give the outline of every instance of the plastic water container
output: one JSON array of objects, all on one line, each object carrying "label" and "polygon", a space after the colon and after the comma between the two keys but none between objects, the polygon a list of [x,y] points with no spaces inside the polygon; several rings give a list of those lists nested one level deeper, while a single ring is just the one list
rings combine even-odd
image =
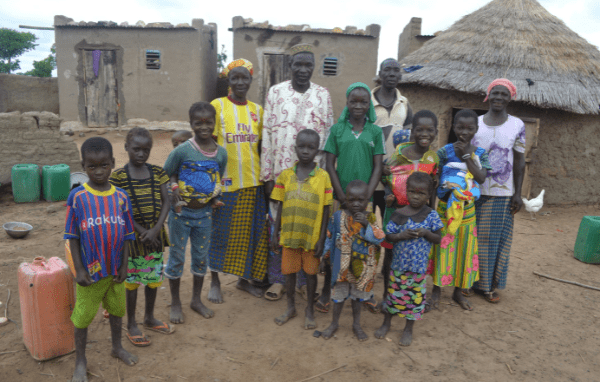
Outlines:
[{"label": "plastic water container", "polygon": [[32,263],[22,263],[18,270],[18,280],[22,320],[24,344],[35,360],[45,360],[67,354],[75,350],[74,327],[70,319],[75,302],[73,277],[66,263],[58,257],[53,257],[47,260],[43,257],[36,257]]},{"label": "plastic water container", "polygon": [[594,264],[600,264],[600,216],[584,216],[580,224],[574,250],[574,254],[575,258],[585,263]]},{"label": "plastic water container", "polygon": [[13,196],[16,203],[33,202],[39,201],[40,197],[41,185],[39,167],[34,164],[17,164],[12,167],[11,175]]},{"label": "plastic water container", "polygon": [[64,163],[52,166],[44,166],[42,169],[42,182],[43,196],[46,201],[52,201],[50,202],[67,200],[70,192],[71,180],[70,167]]}]

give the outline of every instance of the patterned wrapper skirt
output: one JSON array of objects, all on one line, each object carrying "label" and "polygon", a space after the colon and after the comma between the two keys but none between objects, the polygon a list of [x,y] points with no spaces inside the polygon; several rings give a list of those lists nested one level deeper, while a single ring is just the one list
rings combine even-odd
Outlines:
[{"label": "patterned wrapper skirt", "polygon": [[264,196],[263,186],[242,189],[232,192],[222,193],[221,200],[225,205],[216,209],[213,214],[213,225],[209,255],[210,270],[231,274],[248,279],[263,280],[266,276],[268,252],[268,229],[266,216],[267,206]]},{"label": "patterned wrapper skirt", "polygon": [[402,272],[391,270],[390,275],[390,280],[388,286],[388,295],[384,303],[384,307],[388,313],[401,317],[405,317],[409,320],[421,320],[425,305],[426,291],[426,274],[421,274],[407,271]]},{"label": "patterned wrapper skirt", "polygon": [[130,257],[129,256],[128,265],[127,277],[125,281],[129,284],[138,284],[146,286],[150,284],[155,284],[151,286],[156,286],[157,283],[161,283],[163,279],[163,275],[164,265],[162,252],[152,252],[144,256]]},{"label": "patterned wrapper skirt", "polygon": [[504,289],[506,285],[513,231],[513,216],[510,211],[511,197],[482,196],[475,204],[476,208],[479,249],[480,275],[479,281],[474,284],[474,288],[478,289],[485,292],[489,292],[495,289]]},{"label": "patterned wrapper skirt", "polygon": [[[453,241],[445,243],[443,239],[441,245],[435,245],[432,251],[432,276],[434,285],[442,287],[448,286],[452,286],[465,289],[472,287],[479,277],[478,234],[476,224],[476,218],[475,205],[472,201],[464,207],[464,211],[462,223],[456,232]],[[441,232],[442,239],[446,236],[447,230],[447,222],[446,213],[447,203],[439,200],[437,211],[444,225]]]}]

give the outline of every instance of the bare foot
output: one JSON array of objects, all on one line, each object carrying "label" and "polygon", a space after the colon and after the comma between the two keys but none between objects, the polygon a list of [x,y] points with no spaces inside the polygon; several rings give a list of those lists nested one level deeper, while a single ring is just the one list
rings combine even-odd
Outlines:
[{"label": "bare foot", "polygon": [[339,324],[332,323],[326,330],[322,332],[321,336],[325,339],[327,340],[333,337],[339,326]]},{"label": "bare foot", "polygon": [[431,299],[431,306],[430,310],[437,309],[439,308],[439,305],[441,297],[441,288],[438,286],[435,286],[434,284]]},{"label": "bare foot", "polygon": [[389,331],[391,325],[388,323],[384,322],[380,328],[374,333],[375,338],[379,339],[383,339]]},{"label": "bare foot", "polygon": [[316,329],[317,326],[314,317],[314,310],[312,310],[307,307],[305,310],[305,322],[304,326],[305,330]]},{"label": "bare foot", "polygon": [[171,322],[175,324],[183,324],[184,322],[184,316],[182,310],[181,304],[174,304],[172,301],[171,305],[170,316],[170,322]]},{"label": "bare foot", "polygon": [[291,319],[297,316],[297,313],[295,308],[290,308],[292,309],[288,309],[285,313],[278,317],[274,319],[275,323],[280,326],[286,323]]},{"label": "bare foot", "polygon": [[461,307],[466,310],[470,311],[473,310],[472,306],[471,306],[469,301],[462,293],[461,289],[457,288],[455,288],[452,299]]},{"label": "bare foot", "polygon": [[410,345],[412,341],[412,337],[414,321],[410,320],[407,320],[407,322],[400,340],[399,343],[400,346],[408,346]]},{"label": "bare foot", "polygon": [[76,363],[74,373],[71,382],[86,382],[88,381],[87,374],[87,362],[85,357],[82,358],[84,359],[76,359]]},{"label": "bare foot", "polygon": [[353,331],[358,340],[362,342],[362,341],[366,341],[368,338],[368,336],[363,330],[360,326],[354,326],[353,324]]},{"label": "bare foot", "polygon": [[111,353],[112,357],[121,359],[126,365],[131,366],[135,365],[138,361],[138,357],[128,352],[123,348],[122,347],[116,350],[114,348]]},{"label": "bare foot", "polygon": [[239,279],[236,285],[236,288],[245,291],[258,298],[262,297],[264,293],[264,291],[259,288],[256,287],[251,284],[247,280],[240,278]]},{"label": "bare foot", "polygon": [[192,300],[190,304],[190,308],[198,313],[203,316],[203,317],[208,319],[214,317],[214,312],[210,309],[205,306],[200,300],[196,300],[196,301]]},{"label": "bare foot", "polygon": [[209,292],[208,295],[208,299],[211,303],[218,304],[222,304],[224,301],[221,291],[220,284],[215,283],[211,283],[211,287]]}]

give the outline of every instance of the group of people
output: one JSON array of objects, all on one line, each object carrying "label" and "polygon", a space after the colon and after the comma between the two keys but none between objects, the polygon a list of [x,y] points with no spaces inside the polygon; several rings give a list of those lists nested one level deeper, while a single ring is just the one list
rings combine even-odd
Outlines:
[{"label": "group of people", "polygon": [[[384,313],[384,322],[374,336],[384,338],[395,315],[408,319],[399,344],[411,345],[413,323],[439,304],[442,287],[454,286],[453,298],[463,309],[473,309],[467,297],[476,292],[493,304],[501,299],[496,290],[505,288],[511,242],[513,217],[522,205],[520,194],[524,171],[525,131],[523,122],[507,114],[506,108],[517,90],[507,79],[496,79],[488,88],[489,111],[480,117],[473,110],[461,110],[454,116],[453,129],[458,140],[435,151],[431,149],[438,132],[438,117],[428,109],[413,113],[407,99],[396,89],[401,77],[401,66],[394,58],[381,62],[379,73],[381,85],[372,90],[364,83],[351,84],[346,93],[347,104],[335,125],[331,99],[328,90],[310,81],[316,62],[310,45],[292,46],[290,66],[292,79],[273,86],[268,93],[264,109],[246,98],[254,74],[251,62],[241,58],[230,63],[222,74],[228,78],[229,95],[209,102],[194,102],[189,111],[191,130],[173,134],[173,149],[163,167],[147,164],[152,147],[152,136],[145,128],[131,128],[124,142],[130,161],[116,172],[111,143],[102,137],[89,138],[81,146],[82,165],[90,180],[70,192],[65,233],[76,273],[77,297],[72,319],[75,327],[76,349],[75,381],[87,381],[85,353],[87,330],[101,301],[111,325],[112,355],[133,366],[138,360],[121,346],[121,318],[127,314],[127,338],[137,347],[151,344],[135,321],[137,289],[144,285],[146,303],[143,328],[166,334],[174,333],[174,324],[185,323],[179,291],[188,240],[191,247],[192,298],[190,307],[207,319],[215,315],[201,300],[204,275],[211,270],[210,303],[224,303],[218,273],[238,275],[237,288],[254,296],[276,301],[287,294],[287,310],[274,320],[280,326],[296,316],[296,291],[307,299],[304,329],[317,329],[314,311],[333,312],[331,324],[323,331],[315,331],[313,336],[328,339],[337,331],[344,302],[351,298],[354,334],[360,341],[368,339],[359,322],[362,308]],[[166,276],[171,292],[170,324],[153,317],[157,290]],[[383,247],[384,296],[378,304],[372,292]],[[426,297],[426,277],[430,273],[434,286],[431,298]],[[326,275],[320,295],[317,291],[317,273]],[[377,225],[376,210],[380,209],[383,227]],[[166,246],[170,249],[166,266],[163,257]]]}]

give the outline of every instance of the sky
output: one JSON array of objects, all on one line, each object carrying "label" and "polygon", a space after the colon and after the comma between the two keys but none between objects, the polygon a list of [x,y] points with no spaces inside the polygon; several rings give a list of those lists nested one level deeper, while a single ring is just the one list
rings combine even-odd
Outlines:
[{"label": "sky", "polygon": [[[52,27],[54,15],[63,15],[78,21],[114,21],[118,23],[125,21],[133,24],[140,20],[151,22],[191,23],[192,18],[203,18],[205,23],[216,23],[218,27],[218,42],[225,45],[225,52],[232,60],[232,32],[228,32],[234,16],[241,16],[260,22],[267,20],[274,26],[284,26],[290,24],[308,24],[313,28],[331,28],[352,25],[362,29],[371,24],[381,25],[378,61],[391,57],[397,57],[398,36],[413,16],[422,18],[422,34],[427,35],[446,29],[463,16],[470,13],[487,4],[488,0],[462,0],[458,1],[438,0],[415,1],[411,0],[372,0],[368,1],[348,0],[304,0],[300,2],[269,0],[242,1],[238,0],[221,1],[199,0],[108,0],[92,3],[62,0],[45,0],[15,1],[3,0],[0,16],[0,27],[32,32],[38,37],[36,49],[18,58],[21,62],[21,73],[30,70],[34,60],[38,61],[47,57],[54,42],[54,31],[48,31],[20,29],[19,25]],[[594,45],[600,47],[600,0],[538,0],[549,12],[563,20],[567,26]]]}]

